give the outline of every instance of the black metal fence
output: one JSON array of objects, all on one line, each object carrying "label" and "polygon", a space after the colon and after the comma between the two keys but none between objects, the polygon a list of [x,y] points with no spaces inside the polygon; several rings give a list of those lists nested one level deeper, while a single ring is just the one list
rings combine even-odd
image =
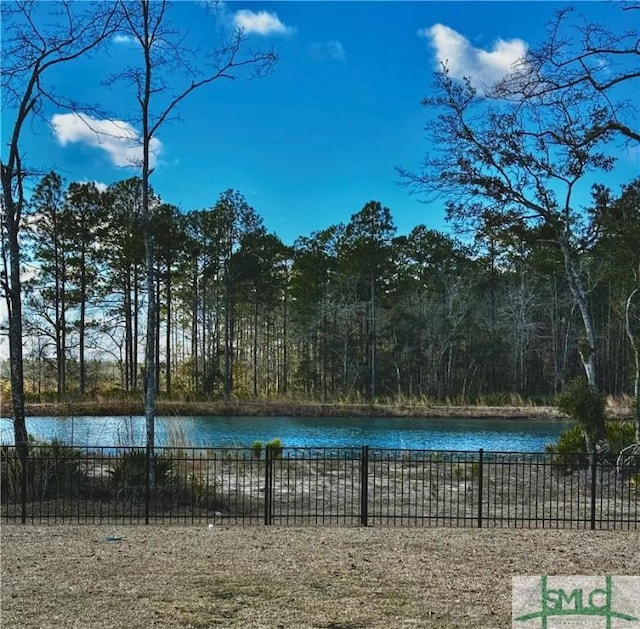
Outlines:
[{"label": "black metal fence", "polygon": [[607,456],[561,455],[526,453],[372,449],[367,446],[359,448],[293,448],[241,449],[156,448],[152,454],[145,449],[120,447],[81,449],[60,444],[31,446],[25,468],[13,447],[2,446],[1,475],[1,518],[3,522],[44,523],[210,523],[304,525],[310,524],[359,525],[625,529],[640,529],[640,466],[618,469]]}]

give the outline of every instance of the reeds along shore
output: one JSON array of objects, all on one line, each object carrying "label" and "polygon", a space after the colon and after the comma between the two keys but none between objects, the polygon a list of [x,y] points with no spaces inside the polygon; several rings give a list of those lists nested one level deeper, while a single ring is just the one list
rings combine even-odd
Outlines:
[{"label": "reeds along shore", "polygon": [[[241,399],[208,401],[176,401],[158,400],[156,410],[158,416],[274,416],[329,417],[359,416],[368,417],[439,417],[509,419],[547,420],[552,419],[567,419],[554,406],[527,405],[523,400],[520,404],[490,405],[478,404],[382,403],[363,403],[299,401],[284,399],[259,400]],[[34,403],[25,404],[26,416],[124,416],[145,414],[142,401],[127,399],[123,400],[100,400]],[[631,417],[630,406],[622,401],[610,400],[607,405],[606,412],[609,419],[627,419]],[[0,409],[0,416],[12,417],[11,401],[4,399]]]}]

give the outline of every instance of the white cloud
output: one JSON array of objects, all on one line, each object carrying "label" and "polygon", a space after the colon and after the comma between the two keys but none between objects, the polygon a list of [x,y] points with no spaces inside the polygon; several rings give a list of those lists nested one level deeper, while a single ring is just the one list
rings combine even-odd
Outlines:
[{"label": "white cloud", "polygon": [[458,79],[469,77],[476,86],[488,87],[494,84],[514,69],[514,65],[525,56],[528,48],[527,43],[520,39],[503,40],[499,38],[489,51],[474,47],[467,38],[444,24],[436,24],[431,27],[419,30],[418,34],[422,37],[428,39],[435,50],[438,62],[446,64],[452,77]]},{"label": "white cloud", "polygon": [[238,10],[233,17],[233,21],[235,26],[242,29],[248,34],[253,33],[265,36],[273,34],[290,34],[293,30],[291,27],[287,26],[278,18],[277,14],[265,11],[254,12],[250,10]]},{"label": "white cloud", "polygon": [[[80,143],[103,150],[107,153],[113,165],[118,166],[138,166],[142,159],[142,144],[140,135],[136,129],[127,122],[118,120],[98,119],[86,114],[74,113],[56,114],[51,119],[54,132],[60,144],[64,146],[70,143]],[[162,144],[157,138],[153,138],[150,143],[150,165],[152,169],[156,164],[158,155],[162,149]]]},{"label": "white cloud", "polygon": [[130,35],[118,33],[112,37],[112,41],[117,44],[129,44],[136,43],[136,39]]},{"label": "white cloud", "polygon": [[327,59],[341,61],[345,60],[346,56],[346,52],[343,45],[338,41],[328,41],[330,42],[319,43],[317,42],[312,44],[309,49],[312,57],[318,61]]}]

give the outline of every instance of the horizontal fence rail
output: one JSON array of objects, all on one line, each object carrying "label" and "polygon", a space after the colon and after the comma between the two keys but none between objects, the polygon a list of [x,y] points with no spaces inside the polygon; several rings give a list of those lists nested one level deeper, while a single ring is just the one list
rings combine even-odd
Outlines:
[{"label": "horizontal fence rail", "polygon": [[381,449],[365,446],[358,448],[174,448],[80,448],[55,444],[30,446],[25,466],[15,447],[1,447],[1,518],[3,522],[42,523],[195,523],[289,525],[355,525],[623,529],[640,529],[640,463],[631,461],[621,469],[606,455],[488,452]]}]

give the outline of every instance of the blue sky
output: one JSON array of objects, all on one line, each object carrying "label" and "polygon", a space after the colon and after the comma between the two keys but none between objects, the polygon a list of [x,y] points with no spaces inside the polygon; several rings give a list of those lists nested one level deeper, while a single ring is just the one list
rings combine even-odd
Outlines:
[{"label": "blue sky", "polygon": [[[564,3],[544,2],[227,2],[218,14],[206,15],[200,2],[178,2],[172,9],[172,18],[179,30],[200,47],[211,45],[236,24],[245,27],[248,47],[275,49],[281,57],[272,75],[256,80],[221,81],[192,94],[179,108],[180,119],[160,128],[152,185],[164,200],[185,210],[209,208],[226,188],[238,189],[265,220],[265,226],[289,244],[297,237],[348,219],[372,199],[389,207],[401,235],[421,223],[435,229],[446,230],[442,205],[422,203],[399,185],[395,166],[417,169],[428,146],[423,129],[428,115],[419,102],[429,92],[432,71],[437,67],[439,56],[447,55],[452,69],[490,80],[544,36],[544,25]],[[137,149],[106,135],[100,139],[64,112],[50,108],[46,115],[53,128],[38,120],[26,128],[23,146],[30,165],[58,171],[66,180],[109,183],[138,174],[127,162]],[[58,90],[83,102],[99,103],[115,120],[130,121],[132,136],[140,128],[132,118],[137,111],[133,92],[122,84],[105,89],[100,80],[140,55],[134,44],[119,35],[96,57],[72,65],[53,76]],[[630,17],[602,2],[581,2],[577,11],[614,27]],[[638,157],[623,153],[607,183],[616,191],[638,173]],[[110,120],[94,120],[93,129],[109,130]],[[10,126],[12,112],[3,112],[3,136]]]}]

